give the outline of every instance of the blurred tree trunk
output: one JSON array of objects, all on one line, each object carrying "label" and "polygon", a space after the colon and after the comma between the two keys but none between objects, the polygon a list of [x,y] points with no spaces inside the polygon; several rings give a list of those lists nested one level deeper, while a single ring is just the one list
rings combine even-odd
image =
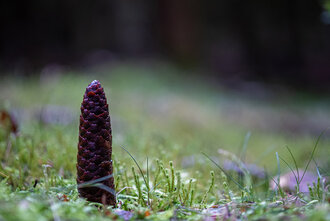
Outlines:
[{"label": "blurred tree trunk", "polygon": [[158,5],[159,15],[159,33],[162,45],[165,53],[176,60],[180,62],[192,65],[197,62],[199,57],[200,51],[200,41],[201,43],[200,35],[202,35],[200,28],[200,5],[203,2],[196,0],[160,0]]}]

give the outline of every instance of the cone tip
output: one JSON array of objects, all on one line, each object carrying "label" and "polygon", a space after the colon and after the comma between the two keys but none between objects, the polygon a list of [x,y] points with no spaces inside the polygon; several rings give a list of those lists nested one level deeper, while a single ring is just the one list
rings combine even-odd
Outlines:
[{"label": "cone tip", "polygon": [[97,80],[93,80],[89,85],[90,86],[96,85],[101,83]]}]

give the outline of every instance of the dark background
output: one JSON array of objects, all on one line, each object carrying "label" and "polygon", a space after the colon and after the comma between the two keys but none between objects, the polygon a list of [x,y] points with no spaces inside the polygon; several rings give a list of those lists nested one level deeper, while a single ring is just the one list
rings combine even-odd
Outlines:
[{"label": "dark background", "polygon": [[209,1],[195,0],[143,0],[139,1],[121,0],[85,0],[81,1],[67,0],[41,0],[23,1],[0,1],[0,68],[2,72],[9,73],[14,69],[22,74],[32,74],[50,64],[56,64],[73,67],[81,67],[105,62],[139,60],[155,61],[160,60],[172,62],[183,68],[192,69],[202,68],[218,79],[231,79],[256,80],[265,82],[285,84],[299,88],[306,88],[318,91],[330,91],[330,14],[326,9],[330,2],[313,0],[278,0],[274,1],[260,0],[250,1],[228,0]]}]

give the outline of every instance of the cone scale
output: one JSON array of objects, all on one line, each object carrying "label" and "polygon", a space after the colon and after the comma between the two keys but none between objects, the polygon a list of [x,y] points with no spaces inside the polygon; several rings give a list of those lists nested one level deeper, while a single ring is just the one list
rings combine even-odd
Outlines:
[{"label": "cone scale", "polygon": [[[77,160],[77,179],[78,189],[80,196],[85,198],[89,201],[115,206],[116,202],[114,191],[114,180],[112,176],[113,170],[111,157],[112,153],[112,136],[110,119],[107,101],[103,88],[97,80],[92,81],[86,89],[81,106],[81,110],[79,132],[79,138]],[[96,183],[96,185],[100,185],[104,188],[96,187],[87,187],[82,184],[89,182],[97,179],[98,179],[103,180]],[[101,179],[104,177],[110,177],[104,180]],[[105,190],[110,188],[113,192]]]}]

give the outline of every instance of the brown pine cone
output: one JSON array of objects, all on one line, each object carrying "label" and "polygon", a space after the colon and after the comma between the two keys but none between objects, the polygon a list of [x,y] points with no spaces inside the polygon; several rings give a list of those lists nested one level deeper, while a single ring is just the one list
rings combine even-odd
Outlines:
[{"label": "brown pine cone", "polygon": [[[80,195],[89,201],[101,203],[115,206],[116,202],[114,187],[114,180],[112,175],[113,171],[111,156],[112,152],[112,139],[110,118],[108,108],[108,106],[104,91],[100,84],[97,80],[92,81],[86,89],[81,106],[81,110],[79,132],[79,138],[77,160],[77,176],[78,190]],[[104,177],[110,177],[106,179],[95,183],[101,187],[87,187],[86,182],[91,182]]]}]

